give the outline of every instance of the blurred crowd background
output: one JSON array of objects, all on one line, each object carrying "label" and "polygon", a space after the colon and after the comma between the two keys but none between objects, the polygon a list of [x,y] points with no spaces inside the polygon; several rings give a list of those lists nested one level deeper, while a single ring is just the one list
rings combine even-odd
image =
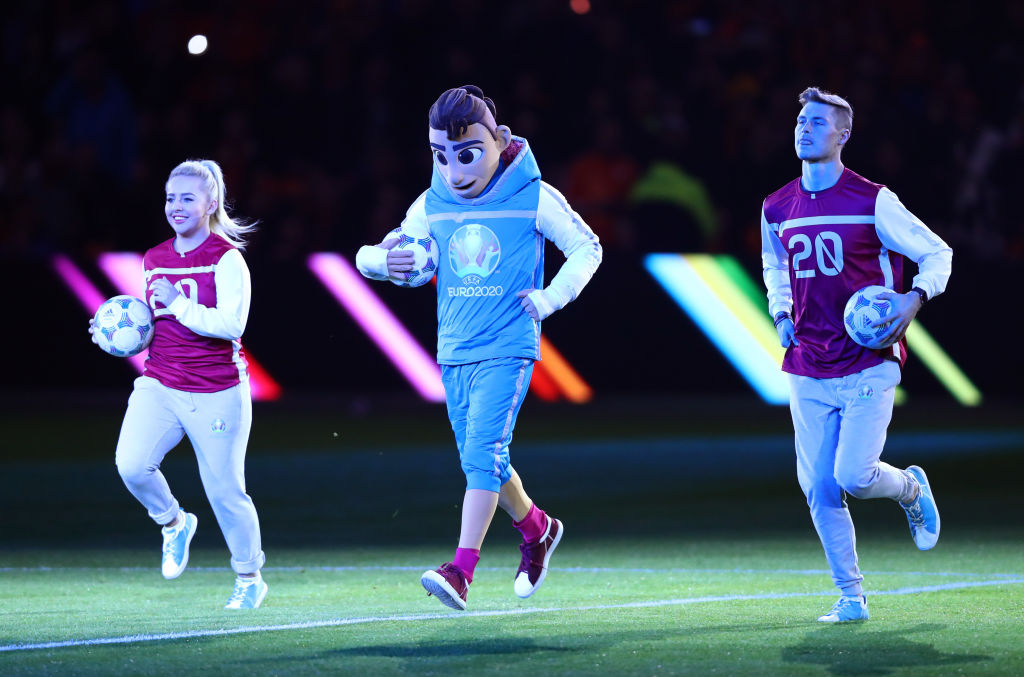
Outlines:
[{"label": "blurred crowd background", "polygon": [[[546,180],[561,190],[603,240],[606,262],[563,328],[556,317],[544,327],[590,379],[609,388],[704,389],[725,369],[725,388],[744,388],[722,359],[700,360],[701,351],[713,352],[642,271],[641,256],[653,251],[730,253],[759,279],[759,210],[764,197],[800,173],[791,144],[800,91],[812,84],[846,96],[856,110],[852,139],[842,157],[849,168],[893,189],[906,205],[955,249],[949,294],[921,312],[923,321],[984,391],[1017,395],[1005,377],[1023,364],[1012,346],[1001,351],[998,371],[977,349],[981,342],[1003,344],[1006,309],[1019,305],[1019,272],[1024,256],[1024,214],[1014,199],[1024,174],[1024,3],[882,2],[519,0],[504,2],[403,0],[213,1],[179,0],[65,0],[6,4],[0,39],[4,93],[0,102],[0,264],[9,272],[45,269],[50,255],[61,251],[86,262],[101,251],[146,249],[171,235],[162,213],[163,185],[168,171],[184,158],[212,157],[222,164],[235,214],[261,223],[247,253],[255,288],[251,337],[273,364],[279,350],[264,333],[280,327],[282,314],[308,310],[287,281],[300,275],[308,252],[330,250],[353,256],[359,245],[379,241],[428,183],[427,110],[441,90],[474,83],[497,103],[499,121],[530,140]],[[608,359],[674,349],[697,357],[670,368],[684,377],[665,384],[665,367],[615,370]],[[193,57],[185,46],[194,33],[209,37],[209,50]],[[14,384],[41,378],[12,366],[6,377]],[[65,364],[62,379],[76,381],[75,368]],[[430,324],[430,302],[420,314]],[[356,389],[362,374],[348,373]],[[549,269],[561,259],[551,250]]]}]

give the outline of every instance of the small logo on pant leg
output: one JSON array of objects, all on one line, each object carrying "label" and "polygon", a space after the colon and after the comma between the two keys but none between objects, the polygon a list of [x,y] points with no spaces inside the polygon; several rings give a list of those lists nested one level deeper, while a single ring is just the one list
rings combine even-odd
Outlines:
[{"label": "small logo on pant leg", "polygon": [[224,420],[220,418],[212,420],[211,427],[211,431],[215,433],[222,433],[226,431],[226,424]]},{"label": "small logo on pant leg", "polygon": [[868,385],[864,385],[859,391],[858,396],[861,399],[869,399],[873,397],[874,392],[872,387]]}]

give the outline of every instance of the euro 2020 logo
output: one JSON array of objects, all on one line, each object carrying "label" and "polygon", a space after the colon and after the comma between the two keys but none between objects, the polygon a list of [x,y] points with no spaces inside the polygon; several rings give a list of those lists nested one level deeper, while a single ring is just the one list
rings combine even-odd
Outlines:
[{"label": "euro 2020 logo", "polygon": [[500,260],[500,243],[495,233],[490,229],[480,224],[467,224],[455,231],[449,240],[449,260],[453,271],[467,284],[478,285],[495,270]]}]

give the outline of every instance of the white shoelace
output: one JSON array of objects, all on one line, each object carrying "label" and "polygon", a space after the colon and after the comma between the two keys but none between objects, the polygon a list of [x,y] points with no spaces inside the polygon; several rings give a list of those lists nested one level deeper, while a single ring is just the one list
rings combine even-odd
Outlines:
[{"label": "white shoelace", "polygon": [[924,518],[923,511],[920,504],[920,500],[916,500],[911,504],[904,507],[913,524],[917,527],[924,527]]},{"label": "white shoelace", "polygon": [[[906,470],[903,470],[904,486],[903,491],[903,495],[909,494],[912,498],[908,501],[899,500],[902,505],[907,506],[911,505],[917,502],[923,492],[923,488],[918,481],[916,477]],[[915,485],[919,488],[915,497],[913,489]]]},{"label": "white shoelace", "polygon": [[227,605],[239,604],[243,601],[249,588],[256,584],[259,579],[257,578],[252,578],[251,580],[245,581],[241,579],[236,579],[235,587],[229,600]]},{"label": "white shoelace", "polygon": [[848,605],[859,604],[861,599],[855,598],[850,598],[843,596],[834,604],[827,615],[832,615],[834,614],[838,616],[844,607]]},{"label": "white shoelace", "polygon": [[185,528],[188,524],[188,517],[182,516],[175,525],[170,527],[175,531],[169,537],[165,535],[164,540],[164,554],[166,555],[171,553],[174,549],[174,542],[178,540],[178,535],[185,530]]},{"label": "white shoelace", "polygon": [[169,537],[165,537],[163,545],[163,552],[165,555],[173,553],[174,547],[177,537],[185,528],[185,521],[182,520],[180,528],[176,528],[173,534]]},{"label": "white shoelace", "polygon": [[229,605],[238,603],[239,604],[244,600],[246,592],[252,584],[244,584],[240,582],[237,582],[228,603]]}]

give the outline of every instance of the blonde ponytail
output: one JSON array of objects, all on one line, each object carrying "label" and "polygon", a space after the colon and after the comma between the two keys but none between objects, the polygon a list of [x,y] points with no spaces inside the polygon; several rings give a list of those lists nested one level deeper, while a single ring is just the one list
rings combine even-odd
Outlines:
[{"label": "blonde ponytail", "polygon": [[222,237],[239,249],[244,250],[246,245],[245,236],[255,229],[256,223],[248,223],[231,217],[227,212],[226,189],[222,171],[218,163],[212,160],[202,159],[198,160],[186,160],[173,169],[167,179],[176,176],[192,176],[202,180],[209,198],[217,201],[217,208],[210,218],[210,230]]}]

